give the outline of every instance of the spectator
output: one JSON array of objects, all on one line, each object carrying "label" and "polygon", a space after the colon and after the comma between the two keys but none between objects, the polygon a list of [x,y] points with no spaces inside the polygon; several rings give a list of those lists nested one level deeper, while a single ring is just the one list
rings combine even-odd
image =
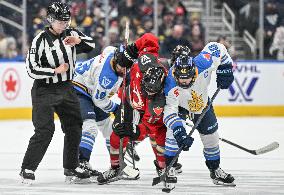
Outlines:
[{"label": "spectator", "polygon": [[47,15],[47,11],[46,8],[41,8],[37,15],[33,20],[33,35],[30,35],[34,37],[41,31],[41,29],[42,31],[45,25],[45,19]]},{"label": "spectator", "polygon": [[159,27],[159,38],[161,42],[165,39],[171,35],[173,26],[174,26],[174,13],[168,9],[166,9],[162,15],[163,15],[162,23]]},{"label": "spectator", "polygon": [[0,57],[3,58],[13,58],[17,56],[18,55],[17,50],[17,46],[15,38],[10,36],[11,37],[6,36],[5,33],[0,31]]},{"label": "spectator", "polygon": [[183,38],[184,32],[184,26],[179,24],[178,25],[174,25],[173,29],[172,34],[171,36],[167,37],[161,46],[161,56],[163,57],[170,58],[172,52],[174,48],[178,45],[184,45],[190,47],[191,50],[191,45],[189,41],[187,39]]},{"label": "spectator", "polygon": [[191,31],[191,35],[190,42],[192,46],[191,52],[192,50],[192,55],[195,56],[199,54],[204,47],[205,46],[201,31],[200,26],[196,24],[192,26]]},{"label": "spectator", "polygon": [[233,61],[236,61],[237,57],[237,56],[234,46],[232,46],[226,36],[220,36],[217,38],[217,42],[223,44],[226,48],[228,51],[228,52],[230,55]]},{"label": "spectator", "polygon": [[280,15],[278,12],[276,3],[274,1],[270,0],[271,1],[268,1],[265,8],[264,21],[264,45],[267,47],[264,47],[264,56],[267,58],[272,58],[274,57],[270,55],[269,50],[270,47],[273,40],[273,38],[276,28],[278,27],[281,20]]},{"label": "spectator", "polygon": [[276,56],[276,59],[279,60],[284,60],[284,19],[282,19],[282,20],[279,27],[277,28],[275,33],[274,36],[272,44],[269,50],[269,51],[272,56]]}]

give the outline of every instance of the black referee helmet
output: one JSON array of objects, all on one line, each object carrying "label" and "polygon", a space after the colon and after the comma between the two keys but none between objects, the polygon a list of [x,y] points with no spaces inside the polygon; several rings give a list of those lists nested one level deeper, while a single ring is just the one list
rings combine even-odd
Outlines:
[{"label": "black referee helmet", "polygon": [[65,3],[58,2],[54,2],[50,4],[47,9],[47,21],[51,24],[54,20],[63,21],[70,21],[71,17],[71,14],[68,5]]}]

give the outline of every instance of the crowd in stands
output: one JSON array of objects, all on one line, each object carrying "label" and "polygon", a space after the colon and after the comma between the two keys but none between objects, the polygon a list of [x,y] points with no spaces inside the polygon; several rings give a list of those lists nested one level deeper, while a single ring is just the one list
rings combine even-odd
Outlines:
[{"label": "crowd in stands", "polygon": [[[95,38],[97,42],[97,48],[87,56],[79,56],[82,58],[88,58],[97,55],[107,44],[116,46],[123,43],[125,24],[127,20],[130,22],[130,43],[146,32],[154,32],[154,19],[153,0],[109,0],[109,9],[107,13],[104,0],[65,0],[71,7],[72,20],[71,27],[76,27],[86,34]],[[181,0],[158,0],[158,32],[160,44],[160,55],[163,57],[169,57],[171,52],[176,45],[181,44],[190,45],[194,55],[201,51],[205,44],[204,29],[201,23],[200,17],[200,13],[189,13]],[[46,23],[45,19],[47,13],[46,8],[53,0],[39,1],[41,0],[27,0],[27,30],[28,38],[27,43],[22,43],[22,35],[20,31],[4,23],[0,23],[0,58],[12,58],[21,54],[21,48],[22,44],[30,45],[32,38],[45,27]],[[265,0],[264,25],[264,52],[265,58],[272,59],[284,59],[284,43],[284,22],[283,18],[284,10],[284,2],[275,0]],[[241,35],[246,28],[254,37],[258,38],[260,33],[258,29],[259,24],[259,7],[258,0],[241,0],[237,1],[225,0],[215,0],[220,3],[216,5],[220,7],[224,1],[232,8],[236,15],[237,21],[237,28]],[[10,10],[6,7],[0,5],[0,13],[10,19],[20,24],[22,19],[21,14]],[[105,36],[105,16],[109,16],[108,40]],[[10,3],[21,6],[22,1],[16,0],[9,0]]]},{"label": "crowd in stands", "polygon": [[[98,54],[107,44],[116,46],[123,43],[125,24],[127,20],[130,22],[130,43],[146,32],[154,32],[154,19],[153,0],[109,0],[109,13],[106,12],[105,1],[101,0],[65,0],[69,4],[71,9],[72,19],[71,27],[76,27],[86,34],[96,38],[97,46],[95,50],[87,56],[81,56],[81,58],[87,58]],[[172,0],[158,0],[158,31],[161,48],[161,56],[166,57],[170,56],[170,52],[177,44],[186,44],[191,45],[193,53],[198,53],[204,46],[204,29],[200,21],[200,16],[196,13],[188,13],[182,1]],[[46,23],[45,18],[47,13],[46,9],[48,4],[53,1],[28,0],[27,24],[28,36],[27,46],[29,45],[33,37],[45,27]],[[20,40],[21,38],[21,33],[16,34],[14,29],[12,29],[13,32],[6,32],[7,26],[5,25],[3,30],[0,29],[0,45],[3,36],[13,40],[9,47],[14,47],[16,53],[21,53],[20,49],[22,44]],[[106,42],[105,29],[105,16],[109,16],[109,23],[108,36],[109,43]],[[11,57],[17,54],[10,54],[8,55],[0,53],[0,57]],[[3,10],[5,15],[9,15],[7,10]],[[14,0],[16,5],[21,1]],[[13,38],[7,35],[14,35]]]},{"label": "crowd in stands", "polygon": [[[264,39],[264,59],[273,59],[284,60],[284,1],[280,0],[265,0],[264,9],[264,33],[263,31]],[[234,12],[236,16],[237,20],[237,27],[241,35],[245,29],[246,30],[251,33],[254,38],[255,36],[258,44],[260,39],[259,20],[259,0],[240,0],[236,1],[228,0],[219,0],[219,7],[225,1]]]}]

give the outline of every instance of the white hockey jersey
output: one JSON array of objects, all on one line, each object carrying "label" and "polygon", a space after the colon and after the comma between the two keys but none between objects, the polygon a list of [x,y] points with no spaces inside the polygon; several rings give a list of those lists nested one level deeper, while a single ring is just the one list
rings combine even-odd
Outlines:
[{"label": "white hockey jersey", "polygon": [[208,86],[210,82],[211,78],[212,71],[215,71],[219,65],[232,63],[232,60],[226,49],[224,45],[216,42],[209,42],[204,48],[193,60],[198,70],[198,75],[195,81],[191,87],[187,89],[182,88],[177,86],[176,81],[173,75],[173,66],[170,70],[166,78],[165,85],[166,105],[164,109],[164,123],[168,128],[173,129],[178,126],[183,126],[182,121],[178,116],[178,107],[180,106],[189,111],[189,113],[200,114],[207,104],[208,100]]},{"label": "white hockey jersey", "polygon": [[110,46],[105,48],[101,55],[99,55],[89,60],[76,65],[74,78],[73,80],[74,88],[81,93],[91,98],[96,106],[100,108],[106,112],[111,112],[115,110],[118,105],[109,99],[109,95],[112,93],[116,93],[120,86],[124,78],[117,76],[110,63],[115,51],[115,47]]}]

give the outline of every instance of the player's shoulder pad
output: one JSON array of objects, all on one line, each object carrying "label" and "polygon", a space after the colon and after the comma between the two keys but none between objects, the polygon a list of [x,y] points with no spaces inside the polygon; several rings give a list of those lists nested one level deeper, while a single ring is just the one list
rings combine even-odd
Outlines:
[{"label": "player's shoulder pad", "polygon": [[173,74],[173,68],[172,66],[168,72],[167,77],[165,79],[165,85],[164,92],[166,96],[167,96],[170,91],[177,86],[176,81]]},{"label": "player's shoulder pad", "polygon": [[113,56],[113,53],[109,53],[109,54],[107,57],[106,55],[106,59],[104,63],[101,71],[99,77],[99,83],[102,88],[107,89],[111,89],[115,84],[118,80],[118,76],[115,73],[115,72],[112,67],[110,62]]},{"label": "player's shoulder pad", "polygon": [[105,55],[112,53],[114,53],[116,49],[117,48],[112,46],[108,46],[103,50],[102,54]]},{"label": "player's shoulder pad", "polygon": [[223,50],[222,44],[215,42],[209,42],[198,55],[194,58],[194,62],[198,69],[198,74],[202,73],[205,70],[211,67],[214,61],[214,58],[220,58]]}]

